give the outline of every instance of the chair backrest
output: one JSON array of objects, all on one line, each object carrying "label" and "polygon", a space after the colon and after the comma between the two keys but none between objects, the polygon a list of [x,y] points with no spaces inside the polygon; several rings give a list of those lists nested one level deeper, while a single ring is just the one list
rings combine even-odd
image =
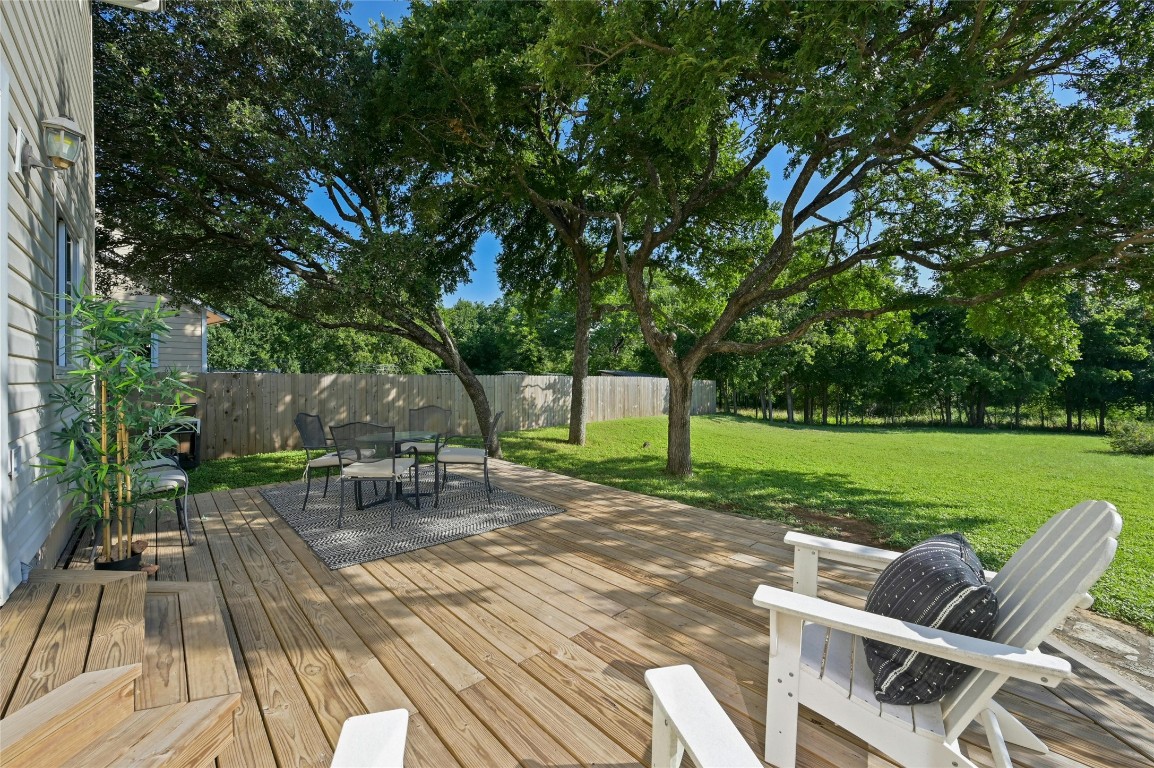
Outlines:
[{"label": "chair backrest", "polygon": [[[330,430],[337,450],[343,456],[352,457],[355,462],[366,463],[388,461],[395,465],[395,427],[380,425],[369,422],[352,422],[344,425],[333,426]],[[340,462],[342,474],[345,474],[345,462]]]},{"label": "chair backrest", "polygon": [[294,418],[294,422],[302,441],[303,446],[306,451],[321,450],[328,450],[328,444],[323,423],[319,415],[300,412]]},{"label": "chair backrest", "polygon": [[[1032,650],[1061,622],[1106,570],[1114,557],[1122,521],[1113,505],[1103,501],[1087,501],[1053,516],[1016,552],[990,583],[999,600],[998,624],[993,637],[994,641]],[[941,701],[948,739],[955,738],[984,707],[1005,679],[994,672],[975,672]]]},{"label": "chair backrest", "polygon": [[409,410],[409,430],[418,431],[437,432],[442,442],[453,434],[453,412],[449,409],[445,409],[435,405],[431,405]]}]

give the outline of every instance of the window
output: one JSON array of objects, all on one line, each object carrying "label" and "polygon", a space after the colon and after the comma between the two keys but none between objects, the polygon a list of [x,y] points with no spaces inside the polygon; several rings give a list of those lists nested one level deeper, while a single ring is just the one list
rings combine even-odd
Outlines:
[{"label": "window", "polygon": [[159,368],[159,335],[153,332],[148,345],[143,345],[135,351],[140,357],[149,359],[152,368]]},{"label": "window", "polygon": [[[75,275],[78,258],[78,246],[64,220],[57,221],[56,254],[55,310],[59,318],[72,312],[77,288]],[[59,319],[56,322],[56,363],[59,368],[66,368],[70,366],[70,350],[72,342],[73,329],[67,320]]]}]

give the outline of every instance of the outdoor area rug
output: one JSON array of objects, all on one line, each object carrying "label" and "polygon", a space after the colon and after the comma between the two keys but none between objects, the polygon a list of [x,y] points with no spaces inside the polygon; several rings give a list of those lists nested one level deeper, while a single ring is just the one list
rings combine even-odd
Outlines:
[{"label": "outdoor area rug", "polygon": [[[280,516],[295,530],[326,565],[333,570],[431,546],[563,512],[561,508],[494,487],[491,505],[487,500],[483,482],[452,471],[440,498],[440,507],[434,508],[432,468],[428,466],[420,471],[421,509],[415,509],[406,501],[396,500],[361,510],[355,509],[352,484],[346,486],[343,528],[336,528],[340,495],[340,480],[331,479],[327,497],[322,496],[324,480],[314,478],[307,509],[302,511],[305,489],[304,481],[261,490],[261,494]],[[373,486],[367,482],[363,484],[366,502],[372,502]],[[395,527],[390,528],[390,508],[395,512]],[[406,481],[404,491],[410,494],[413,485]],[[386,484],[378,484],[387,499]]]}]

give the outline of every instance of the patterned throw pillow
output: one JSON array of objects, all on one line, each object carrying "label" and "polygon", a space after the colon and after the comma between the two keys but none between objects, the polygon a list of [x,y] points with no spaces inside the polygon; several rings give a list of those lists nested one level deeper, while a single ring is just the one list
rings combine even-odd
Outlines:
[{"label": "patterned throw pillow", "polygon": [[[928,538],[901,555],[882,571],[866,601],[867,611],[926,626],[984,639],[992,638],[997,620],[998,607],[996,595],[986,582],[980,562],[962,533],[954,533]],[[896,704],[918,704],[936,701],[961,683],[973,667],[867,639],[863,642],[867,662],[874,676],[875,695],[879,701]]]}]

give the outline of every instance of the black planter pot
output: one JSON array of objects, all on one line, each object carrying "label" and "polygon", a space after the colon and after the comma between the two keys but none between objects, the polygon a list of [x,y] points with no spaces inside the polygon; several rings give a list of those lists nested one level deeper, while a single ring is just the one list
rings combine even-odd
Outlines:
[{"label": "black planter pot", "polygon": [[135,571],[139,571],[141,563],[141,554],[135,554],[127,558],[106,562],[95,561],[94,566],[96,570]]}]

